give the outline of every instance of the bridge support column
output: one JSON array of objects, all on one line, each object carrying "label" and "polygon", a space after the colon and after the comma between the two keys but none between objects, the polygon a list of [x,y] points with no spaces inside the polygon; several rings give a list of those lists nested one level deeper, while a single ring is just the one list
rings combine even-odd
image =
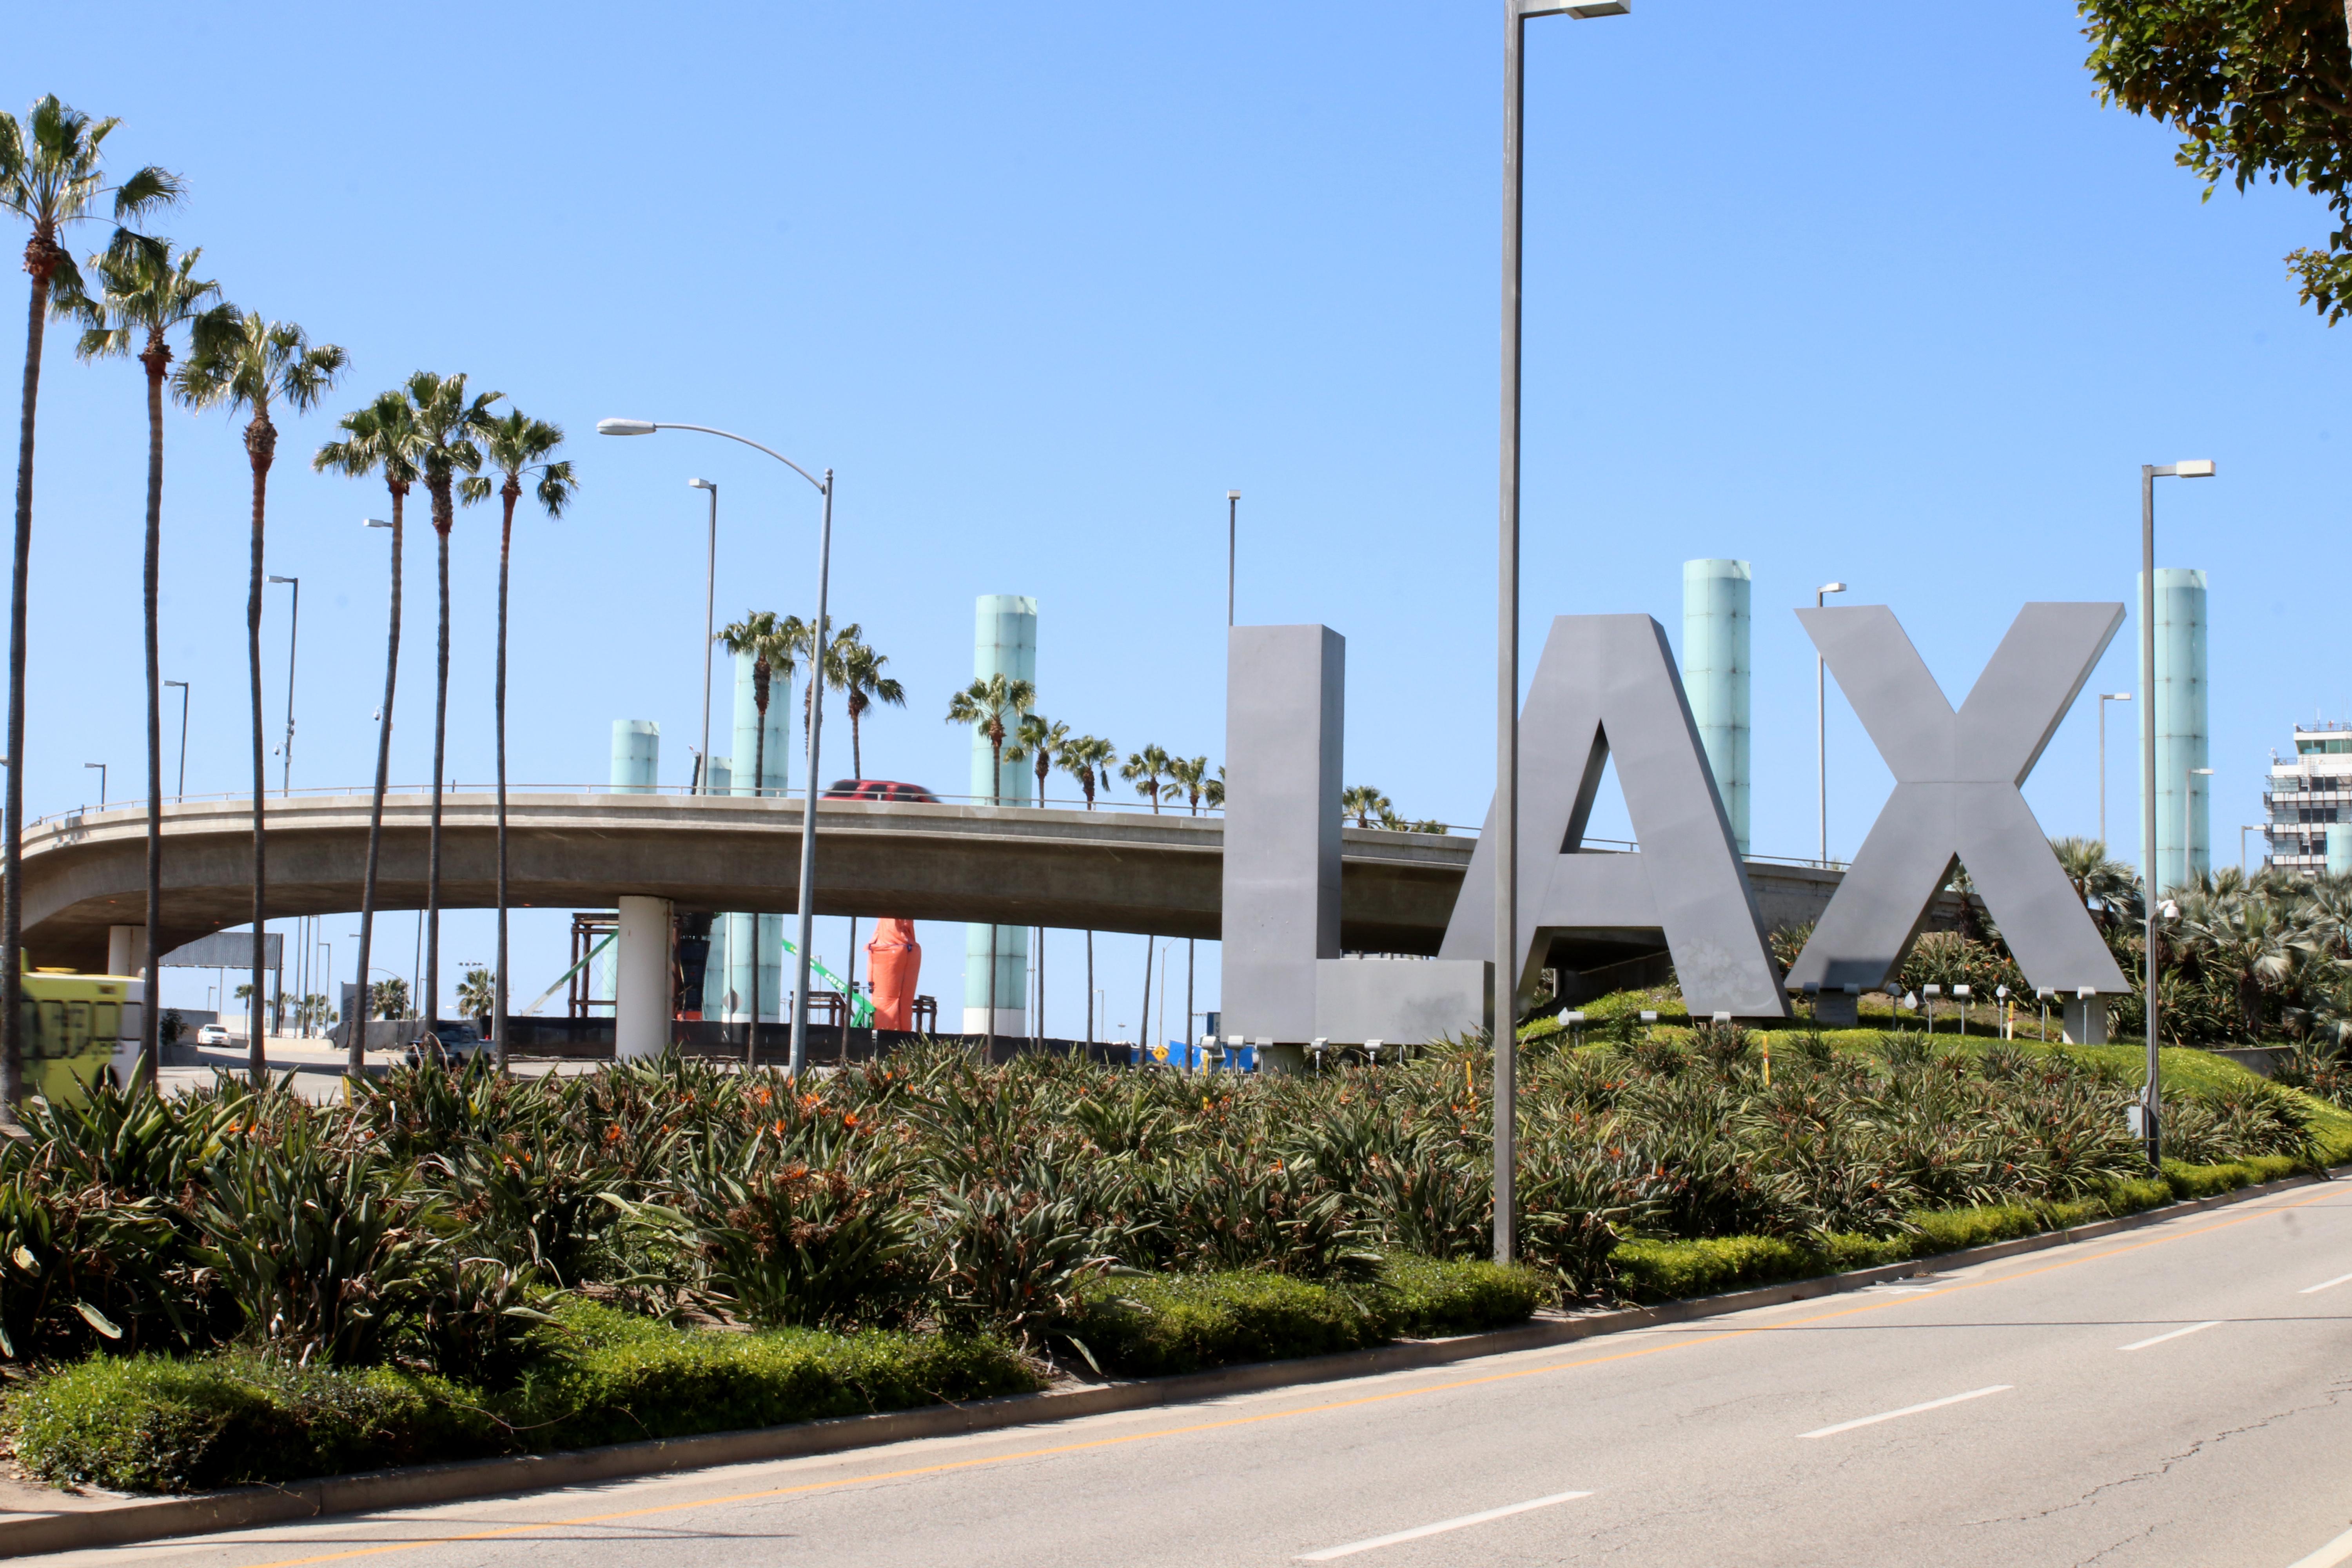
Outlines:
[{"label": "bridge support column", "polygon": [[616,1058],[624,1060],[660,1055],[669,1043],[671,1016],[671,903],[664,899],[624,895],[618,899],[618,931],[616,942],[615,1037]]},{"label": "bridge support column", "polygon": [[142,975],[146,966],[144,926],[115,924],[108,927],[108,954],[106,973],[118,975]]}]

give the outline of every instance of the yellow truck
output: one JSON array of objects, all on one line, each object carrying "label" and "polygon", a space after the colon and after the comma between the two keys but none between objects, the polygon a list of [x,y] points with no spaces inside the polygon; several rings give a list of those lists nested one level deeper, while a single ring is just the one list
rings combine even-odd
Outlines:
[{"label": "yellow truck", "polygon": [[22,977],[26,1089],[53,1102],[87,1098],[92,1082],[104,1074],[119,1083],[127,1082],[140,1049],[144,984],[137,977],[82,973],[65,970],[28,969]]}]

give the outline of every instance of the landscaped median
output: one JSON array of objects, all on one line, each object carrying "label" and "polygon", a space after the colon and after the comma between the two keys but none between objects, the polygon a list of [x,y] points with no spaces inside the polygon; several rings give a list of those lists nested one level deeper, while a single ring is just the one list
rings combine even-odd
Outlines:
[{"label": "landscaped median", "polygon": [[[1756,1037],[1703,1028],[1574,1049],[1557,1040],[1530,1047],[1522,1079],[1519,1234],[1527,1267],[1481,1263],[1492,1221],[1483,1053],[1472,1043],[1397,1065],[1286,1079],[1199,1078],[1034,1060],[990,1069],[943,1049],[802,1085],[667,1061],[549,1083],[419,1068],[332,1108],[232,1084],[168,1100],[141,1092],[33,1116],[33,1141],[0,1148],[0,1417],[22,1469],[53,1482],[166,1493],[500,1455],[533,1455],[979,1402],[1049,1386],[1194,1374],[1499,1329],[1538,1312],[1696,1297],[1922,1258],[2105,1219],[2352,1160],[2352,1117],[2210,1057],[2166,1065],[2169,1144],[2186,1162],[2149,1178],[2121,1113],[2135,1094],[2126,1053],[1932,1043],[1916,1035],[1776,1038],[1769,1069]],[[1471,1352],[1474,1341],[1357,1356],[1360,1368]]]},{"label": "landscaped median", "polygon": [[[130,1492],[185,1492],[431,1462],[732,1431],[1034,1392],[1046,1386],[1046,1370],[998,1337],[885,1331],[682,1330],[596,1303],[572,1300],[549,1313],[506,1386],[489,1389],[403,1367],[301,1367],[248,1347],[196,1356],[96,1356],[34,1378],[8,1398],[8,1423],[19,1465],[44,1479]],[[1402,1335],[1473,1332],[1528,1319],[1546,1294],[1542,1279],[1526,1268],[1396,1258],[1362,1283],[1338,1287],[1251,1271],[1106,1281],[1088,1289],[1069,1323],[1108,1373],[1143,1377],[1354,1350]]]}]

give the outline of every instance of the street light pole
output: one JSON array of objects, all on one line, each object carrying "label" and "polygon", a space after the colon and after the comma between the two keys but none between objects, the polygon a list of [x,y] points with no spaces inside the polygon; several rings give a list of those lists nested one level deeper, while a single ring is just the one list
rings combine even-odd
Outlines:
[{"label": "street light pole", "polygon": [[[1817,647],[1816,658],[1817,733],[1817,771],[1820,837],[1819,844],[1819,864],[1825,868],[1828,865],[1826,810],[1825,670],[1825,660]],[[1841,581],[1822,585],[1816,591],[1816,608],[1823,607],[1827,595],[1846,593],[1847,585]]]},{"label": "street light pole", "polygon": [[1494,1257],[1507,1264],[1516,1251],[1515,1227],[1517,956],[1519,566],[1525,24],[1529,17],[1564,14],[1580,18],[1626,14],[1630,0],[1570,4],[1560,0],[1505,0],[1501,268],[1500,460],[1497,592],[1496,780],[1495,790],[1493,1040]]},{"label": "street light pole", "polygon": [[[800,848],[797,973],[791,1030],[789,1071],[796,1079],[805,1067],[811,965],[814,858],[823,702],[812,700],[808,721],[807,776]],[[707,426],[608,417],[597,423],[600,436],[646,436],[665,428],[710,434],[751,447],[782,463],[813,485],[822,497],[816,617],[812,629],[812,679],[822,685],[829,581],[829,563],[835,473],[828,468],[821,479],[777,451],[737,434]]]},{"label": "street light pole", "polygon": [[107,764],[103,763],[85,763],[85,769],[95,769],[100,773],[100,797],[99,805],[101,810],[105,807],[107,795]]},{"label": "street light pole", "polygon": [[1228,630],[1234,626],[1235,584],[1237,538],[1237,502],[1241,493],[1236,489],[1229,489],[1227,493],[1229,514],[1228,566]]},{"label": "street light pole", "polygon": [[2143,1135],[2151,1171],[2161,1170],[2158,969],[2158,893],[2156,740],[2154,595],[2155,543],[2154,480],[2160,477],[2212,478],[2216,468],[2210,459],[2142,466],[2142,568],[2140,583],[2141,637],[2143,805],[2146,1078],[2142,1110]]},{"label": "street light pole", "polygon": [[2100,840],[2103,851],[2108,841],[2106,827],[2106,747],[2105,724],[2105,706],[2109,701],[2128,701],[2132,700],[2132,692],[2098,693],[2099,709],[2099,804],[2098,816]]},{"label": "street light pole", "polygon": [[289,621],[289,675],[286,734],[282,757],[281,795],[290,795],[290,764],[295,725],[294,698],[297,643],[299,633],[299,581],[298,577],[272,575],[268,578],[268,583],[289,584],[292,589],[291,616]]},{"label": "street light pole", "polygon": [[179,750],[178,796],[184,798],[184,779],[190,683],[184,681],[167,680],[163,683],[166,688],[177,688],[183,690],[183,719]]},{"label": "street light pole", "polygon": [[700,783],[698,794],[712,794],[709,769],[709,742],[712,669],[712,647],[715,633],[715,570],[718,484],[697,477],[688,479],[688,487],[708,490],[709,498],[706,592],[706,630],[703,641],[703,682],[700,760],[698,765]]}]

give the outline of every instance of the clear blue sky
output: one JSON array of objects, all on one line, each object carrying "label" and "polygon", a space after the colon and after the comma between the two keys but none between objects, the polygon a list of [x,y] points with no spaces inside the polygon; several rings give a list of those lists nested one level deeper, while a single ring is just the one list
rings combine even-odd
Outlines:
[{"label": "clear blue sky", "polygon": [[[972,596],[1015,591],[1039,599],[1043,709],[1122,745],[1221,751],[1223,491],[1243,490],[1242,618],[1329,623],[1350,639],[1348,770],[1412,814],[1476,823],[1490,788],[1499,30],[1494,5],[1299,6],[417,5],[393,12],[133,5],[16,16],[0,100],[18,108],[44,90],[122,120],[110,156],[183,171],[193,195],[168,226],[236,299],[352,352],[339,411],[421,366],[467,373],[570,430],[583,484],[574,514],[519,528],[512,734],[518,784],[600,782],[614,717],[662,721],[665,777],[684,782],[698,692],[701,500],[689,474],[724,485],[721,610],[810,608],[814,510],[807,489],[755,455],[688,436],[600,442],[593,421],[614,413],[731,426],[840,474],[835,613],[862,623],[911,697],[866,726],[866,772],[960,788],[966,740],[940,716],[969,668]],[[1680,562],[1731,554],[1755,562],[1755,847],[1801,856],[1813,842],[1811,657],[1788,608],[1831,577],[1895,608],[1956,700],[2026,598],[2129,598],[2139,463],[2212,456],[2222,477],[2163,495],[2161,562],[2210,570],[2216,859],[2225,859],[2294,720],[2347,715],[2346,656],[2331,627],[2342,337],[2295,306],[2279,258],[2326,232],[2317,203],[2286,190],[2200,201],[2162,129],[2095,104],[2067,6],[1643,2],[1631,18],[1536,25],[1529,58],[1526,607],[1530,659],[1553,613],[1646,610],[1677,634]],[[53,335],[41,404],[27,801],[36,815],[87,799],[91,760],[139,788],[137,581],[143,412],[134,364],[79,365]],[[297,785],[363,780],[382,672],[382,489],[308,471],[323,418],[287,423],[271,489],[270,569],[306,582]],[[165,673],[194,681],[189,789],[242,785],[246,468],[226,420],[173,413],[167,436]],[[451,771],[488,780],[495,516],[484,508],[457,525]],[[412,538],[396,777],[429,772],[430,532]],[[2027,793],[2050,832],[2095,829],[2095,706],[2061,730]],[[1832,850],[1852,853],[1890,781],[1832,695]],[[561,917],[521,919],[515,989],[527,997],[561,969]],[[1104,940],[1112,1025],[1135,1022],[1142,940]],[[961,932],[927,925],[925,986],[955,1016]],[[1078,1025],[1076,937],[1055,940],[1050,1028]],[[444,963],[488,957],[488,916],[458,914]],[[269,725],[281,723],[285,603],[271,601]],[[2110,775],[2111,835],[2134,836],[2133,779]],[[2133,685],[2128,627],[2093,684]]]}]

